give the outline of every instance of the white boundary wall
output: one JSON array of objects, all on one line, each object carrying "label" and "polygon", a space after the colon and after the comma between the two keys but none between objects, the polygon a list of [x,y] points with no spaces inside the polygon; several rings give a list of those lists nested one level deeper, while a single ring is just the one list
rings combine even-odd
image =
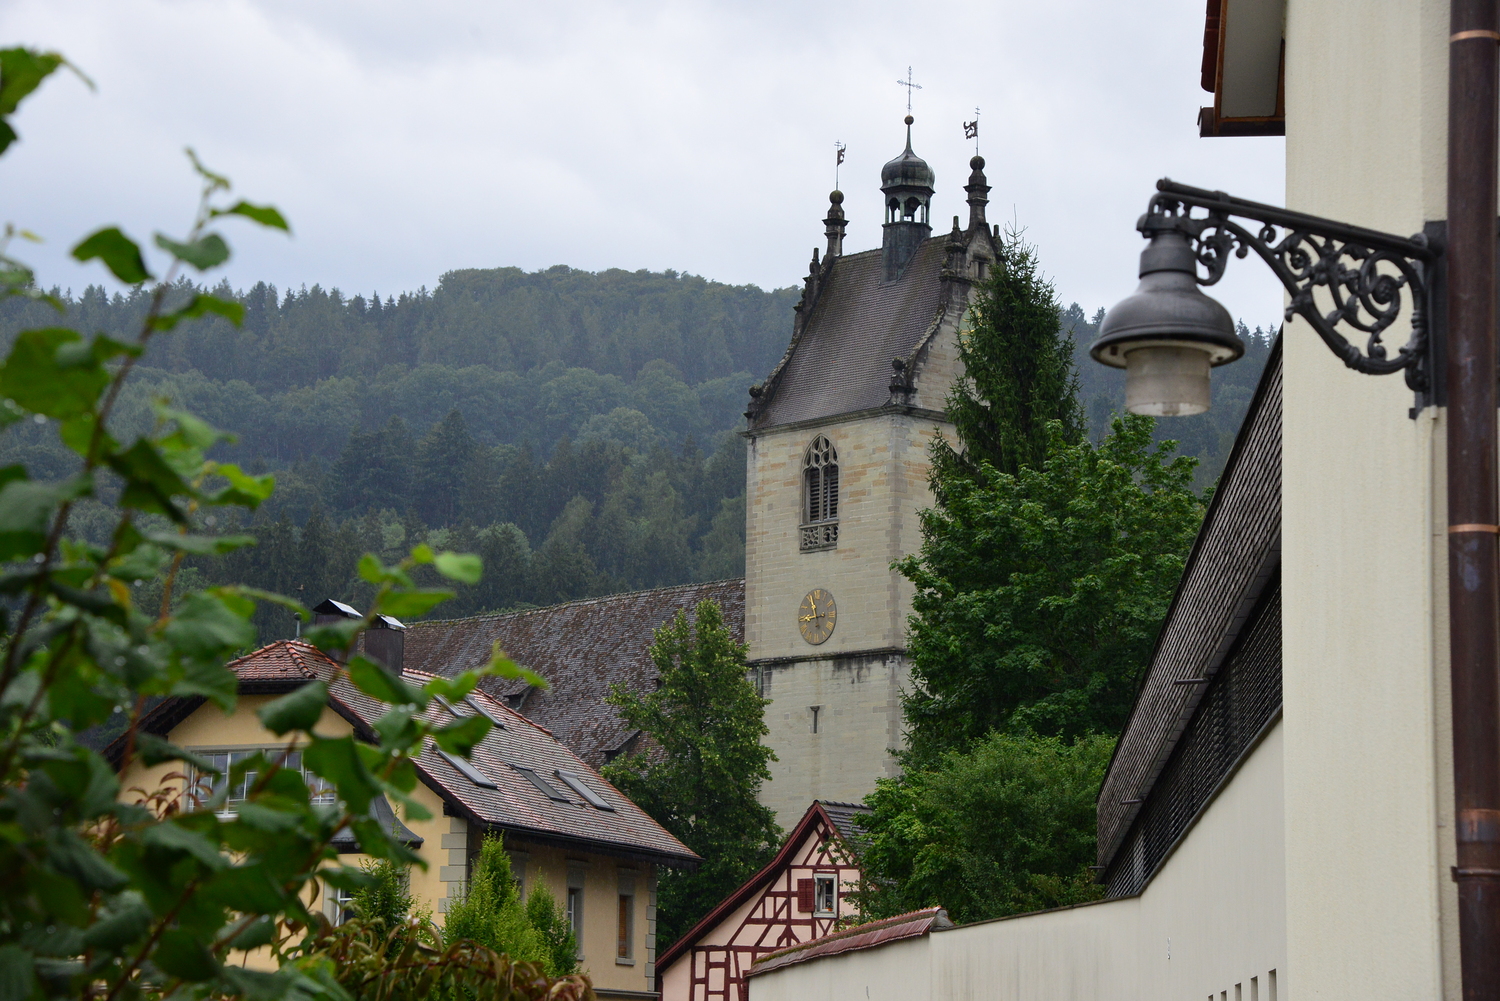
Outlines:
[{"label": "white boundary wall", "polygon": [[1097,1001],[1234,998],[1238,1001],[1286,1001],[1289,983],[1286,967],[1282,727],[1278,722],[1255,749],[1140,896],[976,924],[866,950],[792,965],[750,979],[750,1001],[911,1001],[983,998],[987,1001]]}]

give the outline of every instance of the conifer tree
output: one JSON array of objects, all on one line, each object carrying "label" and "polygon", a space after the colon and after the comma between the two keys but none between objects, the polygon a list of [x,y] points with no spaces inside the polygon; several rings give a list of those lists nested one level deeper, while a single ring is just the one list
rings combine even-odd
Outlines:
[{"label": "conifer tree", "polygon": [[663,947],[679,938],[705,913],[772,858],[782,836],[772,811],[757,801],[761,783],[771,778],[768,764],[776,755],[759,741],[768,731],[762,715],[770,701],[759,696],[746,676],[744,645],[735,642],[717,604],[709,599],[697,605],[692,622],[682,610],[656,632],[650,654],[661,678],[659,689],[641,695],[616,684],[608,699],[628,726],[642,730],[654,747],[605,766],[605,776],[704,860],[697,872],[669,870],[658,883],[658,942]]},{"label": "conifer tree", "polygon": [[527,917],[511,867],[510,859],[500,838],[491,835],[484,838],[478,856],[474,859],[464,896],[449,905],[444,925],[444,940],[450,945],[462,940],[468,940],[509,955],[512,959],[549,965],[549,951]]},{"label": "conifer tree", "polygon": [[1087,424],[1077,397],[1077,376],[1073,366],[1073,342],[1060,326],[1060,309],[1053,286],[1041,275],[1035,248],[1023,242],[1016,232],[1008,232],[988,278],[978,287],[958,347],[965,375],[953,388],[946,405],[962,449],[942,440],[934,451],[933,483],[941,501],[943,488],[953,479],[974,477],[983,461],[1012,476],[1023,466],[1040,466],[1048,450],[1048,423],[1060,422],[1063,440],[1072,443],[1082,439]]}]

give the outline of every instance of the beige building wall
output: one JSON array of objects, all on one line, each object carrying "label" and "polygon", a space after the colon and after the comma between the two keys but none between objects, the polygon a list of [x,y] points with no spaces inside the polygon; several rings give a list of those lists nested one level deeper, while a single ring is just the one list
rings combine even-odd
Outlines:
[{"label": "beige building wall", "polygon": [[[506,839],[524,894],[541,879],[558,902],[565,904],[570,881],[584,889],[584,935],[581,967],[590,974],[598,991],[642,992],[654,990],[655,874],[653,865]],[[470,857],[478,848],[478,837],[462,818],[446,816],[443,800],[421,782],[410,795],[432,815],[430,820],[401,819],[424,841],[419,853],[428,867],[413,866],[410,875],[411,892],[418,908],[428,911],[437,926],[442,927],[449,902],[463,895]],[[171,742],[193,751],[248,750],[287,746],[261,725],[255,711],[279,696],[243,695],[234,714],[226,715],[215,705],[207,702],[167,734]],[[178,762],[149,767],[133,766],[121,775],[122,798],[130,802],[160,788],[182,789],[182,779],[167,776],[184,771]],[[632,895],[632,931],[629,958],[617,957],[620,894]],[[321,734],[340,737],[351,733],[349,722],[327,707],[315,729]],[[250,966],[270,967],[270,956],[261,952],[250,954]],[[340,863],[357,866],[369,858],[360,854],[340,855]],[[332,903],[326,889],[320,886],[318,905],[326,909]]]},{"label": "beige building wall", "polygon": [[[895,773],[891,750],[901,745],[900,696],[910,674],[904,652],[913,588],[890,564],[920,548],[919,510],[931,505],[928,450],[939,429],[952,439],[952,426],[932,418],[899,413],[873,413],[837,421],[778,429],[749,439],[747,481],[746,632],[752,676],[772,705],[767,708],[768,744],[777,754],[772,781],[762,786],[762,801],[775,810],[783,828],[796,824],[813,798],[857,802],[873,790],[876,777]],[[800,552],[803,456],[818,434],[828,437],[837,451],[840,471],[839,546],[829,550]],[[816,587],[832,593],[837,607],[836,627],[826,642],[813,646],[799,634],[798,615],[802,598]]]},{"label": "beige building wall", "polygon": [[[749,979],[749,1001],[944,1001],[955,998],[982,998],[993,1001],[1161,999],[1275,1001],[1314,996],[1286,974],[1284,818],[1281,810],[1285,728],[1278,724],[1269,731],[1140,896],[973,924],[919,938],[786,967]],[[1379,991],[1364,995],[1337,993],[1329,997],[1403,997]]]},{"label": "beige building wall", "polygon": [[[1347,370],[1300,319],[1285,328],[1284,475],[1284,645],[1288,962],[1300,997],[1457,997],[1451,813],[1451,752],[1446,681],[1446,553],[1442,415],[1432,410],[1409,420],[1412,395],[1399,377],[1370,378]],[[1291,208],[1399,234],[1420,232],[1425,221],[1444,218],[1448,4],[1439,0],[1290,0],[1286,21],[1287,205]],[[1405,341],[1403,328],[1387,336],[1393,350]]]},{"label": "beige building wall", "polygon": [[[588,974],[599,992],[644,992],[654,990],[655,872],[651,864],[528,842],[520,838],[506,837],[506,845],[523,895],[528,895],[539,885],[546,888],[557,903],[565,907],[570,886],[582,890],[584,932],[580,942],[580,969]],[[619,923],[621,896],[630,896],[631,930],[627,957],[619,956]]]}]

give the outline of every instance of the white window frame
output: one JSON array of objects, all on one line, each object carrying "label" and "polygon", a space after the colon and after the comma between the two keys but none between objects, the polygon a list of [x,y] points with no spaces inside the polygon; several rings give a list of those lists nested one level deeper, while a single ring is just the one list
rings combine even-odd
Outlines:
[{"label": "white window frame", "polygon": [[821,917],[837,917],[838,905],[838,878],[836,874],[816,873],[814,877],[814,915]]}]

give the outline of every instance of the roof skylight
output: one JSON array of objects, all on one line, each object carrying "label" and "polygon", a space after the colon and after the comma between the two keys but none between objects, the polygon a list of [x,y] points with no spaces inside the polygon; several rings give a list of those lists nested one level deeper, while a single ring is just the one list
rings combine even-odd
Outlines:
[{"label": "roof skylight", "polygon": [[582,780],[581,776],[573,772],[559,769],[556,773],[558,777],[580,796],[597,809],[609,811],[613,811],[614,807],[605,800]]},{"label": "roof skylight", "polygon": [[485,788],[493,789],[497,788],[496,783],[477,768],[473,763],[463,758],[451,754],[434,746],[437,753],[475,785]]},{"label": "roof skylight", "polygon": [[560,792],[532,769],[520,766],[512,766],[526,778],[540,791],[554,801],[569,802],[568,798]]}]

